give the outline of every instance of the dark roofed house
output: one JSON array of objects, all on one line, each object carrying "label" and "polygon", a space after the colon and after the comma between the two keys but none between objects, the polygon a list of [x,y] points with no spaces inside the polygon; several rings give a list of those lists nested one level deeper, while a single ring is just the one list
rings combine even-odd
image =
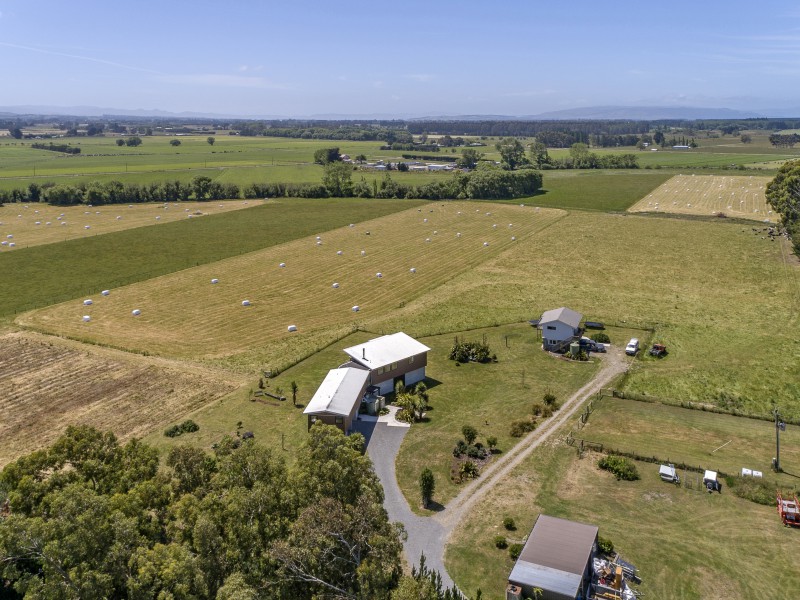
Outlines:
[{"label": "dark roofed house", "polygon": [[533,589],[538,588],[542,590],[541,600],[583,600],[589,596],[592,572],[592,560],[597,552],[598,527],[541,514],[538,518],[509,576],[505,600],[517,600],[534,597]]},{"label": "dark roofed house", "polygon": [[565,307],[545,311],[538,323],[538,328],[542,331],[543,347],[546,350],[557,351],[573,340],[579,339],[582,333],[580,326],[583,315],[575,311]]}]

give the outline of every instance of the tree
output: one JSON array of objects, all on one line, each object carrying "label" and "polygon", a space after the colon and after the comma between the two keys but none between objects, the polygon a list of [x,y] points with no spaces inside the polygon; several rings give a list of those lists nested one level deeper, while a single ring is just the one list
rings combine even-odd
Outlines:
[{"label": "tree", "polygon": [[23,135],[21,129],[18,127],[14,127],[16,128],[9,129],[9,131],[11,135],[14,139],[22,139]]},{"label": "tree", "polygon": [[427,467],[422,470],[419,481],[421,497],[424,508],[427,508],[433,496],[435,489],[435,480],[432,471]]},{"label": "tree", "polygon": [[352,178],[353,168],[349,163],[335,162],[328,162],[324,168],[324,174],[322,180],[322,184],[326,189],[329,196],[334,197],[348,197],[352,195]]},{"label": "tree", "polygon": [[752,142],[752,138],[751,135],[747,134],[742,134],[740,137],[741,142],[744,144],[748,144]]},{"label": "tree", "polygon": [[785,163],[780,167],[776,176],[767,186],[766,195],[767,202],[775,211],[781,215],[781,223],[792,240],[795,254],[800,255],[800,161],[790,161]]},{"label": "tree", "polygon": [[367,161],[367,157],[364,153],[360,154],[355,157],[355,161],[360,164],[362,164],[366,162]]},{"label": "tree", "polygon": [[126,145],[131,147],[135,147],[141,145],[142,141],[140,137],[136,136],[131,136],[133,137],[129,137],[126,141]]},{"label": "tree", "polygon": [[192,181],[192,188],[194,193],[195,199],[200,201],[209,199],[212,181],[209,177],[203,176],[197,176]]},{"label": "tree", "polygon": [[181,145],[181,141],[177,139],[173,139],[169,141],[170,145],[176,147]]},{"label": "tree", "polygon": [[653,141],[657,144],[663,146],[665,142],[665,137],[662,131],[656,131],[653,135]]},{"label": "tree", "polygon": [[474,148],[463,148],[461,158],[457,161],[457,165],[462,168],[470,169],[474,169],[483,156],[483,154],[479,152]]},{"label": "tree", "polygon": [[292,380],[290,384],[290,388],[292,395],[293,406],[296,406],[296,398],[298,390],[299,389],[297,384],[296,381]]},{"label": "tree", "polygon": [[329,148],[320,148],[314,152],[314,163],[322,165],[326,165],[330,163],[341,161],[340,149],[337,147],[333,147]]},{"label": "tree", "polygon": [[477,429],[470,425],[464,425],[462,428],[462,434],[465,440],[468,445],[472,445],[477,437],[478,433]]},{"label": "tree", "polygon": [[573,143],[570,148],[569,153],[575,167],[580,168],[589,162],[590,153],[587,145],[582,143]]},{"label": "tree", "polygon": [[529,146],[530,159],[533,165],[540,167],[549,163],[549,157],[546,145],[542,142],[535,138]]},{"label": "tree", "polygon": [[215,138],[213,136],[209,136],[206,140],[209,145],[213,146],[215,142]]},{"label": "tree", "polygon": [[120,147],[125,145],[126,143],[124,139],[117,139],[116,141],[116,145]]},{"label": "tree", "polygon": [[496,149],[500,152],[503,168],[507,170],[513,170],[527,163],[525,156],[525,147],[517,138],[507,137],[499,141],[496,145]]}]

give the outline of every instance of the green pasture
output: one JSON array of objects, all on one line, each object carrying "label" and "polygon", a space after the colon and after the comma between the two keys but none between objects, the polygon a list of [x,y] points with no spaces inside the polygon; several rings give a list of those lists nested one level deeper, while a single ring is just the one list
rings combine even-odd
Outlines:
[{"label": "green pasture", "polygon": [[[800,584],[800,572],[796,567],[797,531],[781,526],[774,506],[763,506],[736,497],[724,488],[721,495],[680,488],[660,481],[655,464],[636,463],[642,480],[631,482],[617,481],[612,474],[596,468],[598,456],[590,453],[579,460],[573,448],[558,444],[539,448],[473,508],[455,532],[447,548],[445,560],[448,570],[460,588],[473,596],[479,587],[485,600],[505,599],[505,585],[513,564],[507,551],[495,548],[494,536],[504,535],[510,543],[523,543],[539,513],[597,525],[600,535],[613,541],[616,550],[638,567],[643,582],[638,588],[646,598],[704,599],[710,597],[737,600],[790,597]],[[514,518],[517,530],[507,531],[503,526],[503,517]]]},{"label": "green pasture", "polygon": [[[595,360],[587,363],[566,362],[556,359],[541,350],[541,341],[536,330],[526,323],[470,331],[459,334],[435,336],[421,340],[431,348],[427,370],[431,409],[423,422],[413,424],[403,442],[396,463],[398,483],[412,509],[422,514],[430,514],[419,506],[419,474],[426,466],[433,471],[436,481],[435,502],[445,505],[461,490],[460,485],[450,480],[453,447],[462,436],[461,429],[464,425],[474,426],[479,432],[478,440],[486,447],[488,437],[493,436],[498,439],[499,458],[520,440],[509,435],[512,421],[529,417],[534,403],[541,403],[544,393],[550,389],[561,403],[583,385],[597,372],[600,363]],[[457,365],[447,357],[455,335],[469,341],[486,341],[492,352],[497,354],[498,362],[485,364],[473,363]]]},{"label": "green pasture", "polygon": [[567,306],[584,314],[586,318],[629,327],[653,327],[654,339],[668,345],[669,355],[660,361],[643,355],[635,360],[624,389],[680,401],[696,401],[735,406],[744,412],[765,413],[775,401],[791,416],[800,417],[800,382],[797,376],[800,359],[796,335],[800,312],[800,267],[788,257],[788,245],[752,231],[753,225],[729,220],[660,218],[605,214],[575,211],[538,234],[417,299],[373,324],[388,330],[402,329],[411,335],[428,335],[535,318],[548,308]]},{"label": "green pasture", "polygon": [[22,248],[0,255],[0,271],[5,275],[0,288],[0,315],[6,316],[106,289],[145,280],[165,274],[272,246],[317,233],[385,215],[420,205],[419,201],[344,199],[284,199],[259,206],[201,218],[132,229],[110,234],[27,248]]},{"label": "green pasture", "polygon": [[605,397],[594,405],[595,409],[586,426],[575,436],[605,444],[607,447],[648,457],[653,456],[665,461],[721,471],[729,475],[738,475],[743,467],[764,472],[767,481],[775,481],[778,485],[795,486],[800,476],[800,427],[787,424],[786,431],[781,433],[781,464],[787,473],[776,475],[771,471],[771,462],[776,453],[774,421],[765,421],[661,404],[609,397]]}]

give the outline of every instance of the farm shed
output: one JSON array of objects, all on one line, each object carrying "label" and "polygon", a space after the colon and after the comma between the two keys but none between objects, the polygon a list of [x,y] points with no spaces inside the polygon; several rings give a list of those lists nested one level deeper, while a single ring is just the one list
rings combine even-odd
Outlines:
[{"label": "farm shed", "polygon": [[425,369],[427,365],[427,353],[431,349],[402,332],[383,336],[343,350],[350,356],[351,361],[346,365],[369,370],[369,384],[378,387],[382,395],[393,391],[396,383],[400,382],[408,386],[423,380],[425,376]]},{"label": "farm shed", "polygon": [[308,429],[317,421],[336,426],[346,433],[350,430],[358,412],[360,404],[368,385],[369,372],[358,368],[337,368],[329,371],[327,375],[304,410],[304,414],[308,414]]},{"label": "farm shed", "polygon": [[597,551],[598,527],[553,517],[541,514],[538,518],[509,576],[506,592],[506,600],[517,600],[534,597],[533,588],[540,588],[543,592],[541,599],[546,600],[571,600],[588,597],[592,574],[592,560]]},{"label": "farm shed", "polygon": [[546,350],[557,351],[571,342],[577,339],[583,334],[580,325],[583,315],[566,307],[549,310],[544,312],[538,324],[538,328],[542,331],[543,347]]}]

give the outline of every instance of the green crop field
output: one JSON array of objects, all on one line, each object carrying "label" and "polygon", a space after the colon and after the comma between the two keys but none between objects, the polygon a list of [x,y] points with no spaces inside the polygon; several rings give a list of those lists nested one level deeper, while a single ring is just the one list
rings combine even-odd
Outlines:
[{"label": "green crop field", "polygon": [[[127,284],[276,245],[332,228],[377,217],[423,204],[417,201],[344,199],[282,199],[259,206],[249,205],[242,210],[144,227],[35,247],[0,253],[0,270],[4,277],[0,292],[0,317],[88,294],[98,294],[100,290]],[[109,206],[98,209],[106,216],[119,214],[128,207]],[[43,204],[40,210],[52,210]],[[177,214],[186,213],[179,207]],[[140,209],[147,213],[147,206]]]},{"label": "green crop field", "polygon": [[[447,569],[460,588],[473,595],[479,586],[486,600],[503,600],[507,578],[514,564],[507,551],[494,548],[494,536],[503,534],[509,543],[523,543],[539,513],[597,525],[600,535],[613,541],[616,550],[639,568],[643,583],[638,588],[646,598],[670,598],[689,600],[711,598],[741,599],[790,597],[800,584],[800,572],[796,567],[797,531],[781,526],[774,506],[762,506],[736,497],[724,489],[721,495],[680,488],[660,481],[656,464],[636,463],[642,478],[636,482],[617,481],[613,475],[596,468],[597,456],[590,453],[578,460],[574,449],[558,444],[536,450],[489,494],[475,506],[453,535],[446,554]],[[509,532],[502,526],[504,517],[514,518],[517,529]]]},{"label": "green crop field", "polygon": [[[282,339],[303,337],[325,328],[348,326],[383,315],[530,237],[564,216],[562,211],[476,203],[456,202],[426,205],[372,221],[329,231],[320,230],[318,244],[313,236],[118,289],[106,297],[94,296],[94,304],[88,308],[78,299],[24,315],[17,322],[42,331],[124,348],[169,356],[218,358],[262,348]],[[298,333],[287,333],[288,324],[298,326]],[[131,315],[133,309],[142,310],[139,318]],[[91,315],[91,322],[82,322],[82,315]],[[357,305],[361,310],[357,314],[350,309]],[[241,306],[248,299],[252,306]],[[218,277],[218,285],[209,282]]]},{"label": "green crop field", "polygon": [[800,427],[788,426],[782,435],[781,462],[784,470],[795,475],[783,474],[775,475],[771,470],[771,462],[775,454],[775,426],[773,421],[765,421],[634,400],[606,397],[599,401],[586,426],[576,435],[588,440],[600,442],[611,448],[644,456],[654,456],[662,460],[720,471],[730,475],[738,475],[743,467],[762,471],[769,480],[788,486],[795,485],[800,474]]},{"label": "green crop field", "polygon": [[629,390],[677,400],[717,403],[756,413],[766,413],[774,400],[800,418],[800,382],[797,377],[799,360],[796,331],[800,314],[800,265],[790,256],[786,240],[772,241],[749,225],[721,219],[697,220],[575,212],[554,223],[540,234],[457,277],[375,323],[387,331],[402,328],[411,335],[427,335],[534,318],[550,307],[569,306],[589,319],[655,329],[654,339],[667,345],[671,354],[661,361],[643,356],[636,360],[625,385]]}]

